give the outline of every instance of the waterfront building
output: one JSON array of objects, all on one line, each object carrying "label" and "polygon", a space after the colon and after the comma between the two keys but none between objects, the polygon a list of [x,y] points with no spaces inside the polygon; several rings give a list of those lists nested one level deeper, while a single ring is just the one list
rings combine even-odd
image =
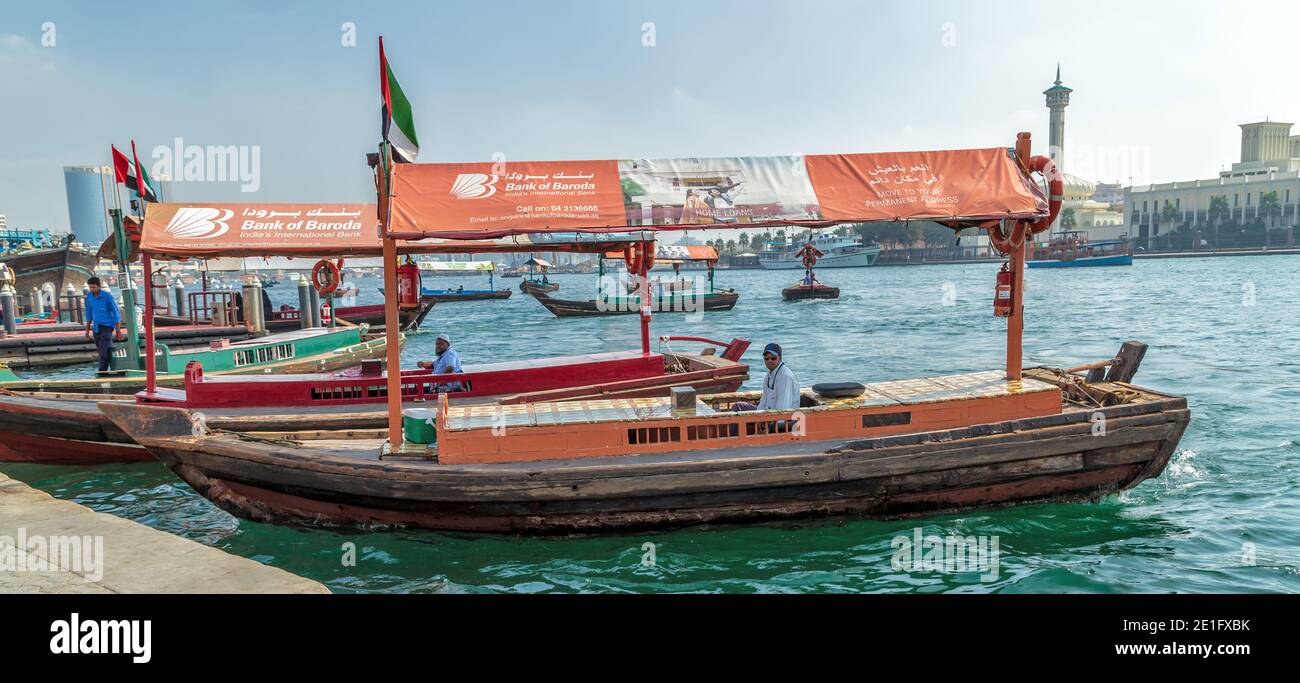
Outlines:
[{"label": "waterfront building", "polygon": [[65,166],[64,171],[70,229],[79,243],[98,247],[110,233],[106,207],[113,207],[111,192],[115,182],[111,166]]},{"label": "waterfront building", "polygon": [[[1294,244],[1296,225],[1300,225],[1300,135],[1291,135],[1292,123],[1266,121],[1241,125],[1241,159],[1215,178],[1158,183],[1131,187],[1125,191],[1125,223],[1139,245],[1151,249],[1170,239],[1172,232],[1187,237],[1191,249],[1207,246],[1254,246],[1258,244]],[[1242,237],[1252,231],[1263,234],[1254,239]]]}]

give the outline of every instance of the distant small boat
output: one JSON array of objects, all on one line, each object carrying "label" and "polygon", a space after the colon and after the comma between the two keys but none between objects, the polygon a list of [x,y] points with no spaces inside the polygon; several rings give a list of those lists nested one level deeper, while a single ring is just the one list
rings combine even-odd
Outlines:
[{"label": "distant small boat", "polygon": [[1087,231],[1071,231],[1062,233],[1048,243],[1031,245],[1027,263],[1029,268],[1051,268],[1097,266],[1117,266],[1132,265],[1133,261],[1130,243],[1126,240],[1089,241]]},{"label": "distant small boat", "polygon": [[556,291],[561,288],[559,284],[532,280],[525,280],[519,285],[522,292],[530,294],[535,293],[548,293]]},{"label": "distant small boat", "polygon": [[840,288],[824,285],[819,283],[811,285],[800,283],[784,288],[782,292],[783,299],[788,300],[823,299],[837,299],[840,295]]}]

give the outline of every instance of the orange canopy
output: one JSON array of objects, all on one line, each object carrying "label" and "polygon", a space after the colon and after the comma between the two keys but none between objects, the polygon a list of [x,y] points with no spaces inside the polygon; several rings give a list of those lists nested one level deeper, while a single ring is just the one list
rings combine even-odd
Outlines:
[{"label": "orange canopy", "polygon": [[909,220],[934,220],[967,225],[1002,219],[1040,219],[1048,215],[1048,202],[1041,189],[1020,166],[1009,147],[968,150],[798,156],[471,163],[395,164],[392,169],[392,204],[388,235],[400,239],[485,239],[519,234],[557,232],[614,232],[639,227],[657,230],[699,228],[743,228],[781,225],[826,226],[840,223]]},{"label": "orange canopy", "polygon": [[[208,202],[200,204],[150,204],[142,229],[128,232],[131,239],[139,241],[141,250],[160,257],[189,258],[268,256],[307,257],[336,256],[376,256],[382,254],[376,208],[374,204],[309,204]],[[536,251],[599,252],[636,242],[654,239],[652,232],[634,231],[625,233],[593,235],[571,233],[508,237],[494,240],[460,241],[441,239],[399,243],[398,250],[404,253],[455,253]]]}]

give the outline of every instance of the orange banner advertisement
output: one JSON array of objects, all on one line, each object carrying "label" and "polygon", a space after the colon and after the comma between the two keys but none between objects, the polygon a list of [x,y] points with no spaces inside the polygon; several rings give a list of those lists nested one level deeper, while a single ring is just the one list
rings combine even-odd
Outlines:
[{"label": "orange banner advertisement", "polygon": [[141,251],[176,256],[263,256],[370,255],[382,253],[375,206],[364,204],[249,204],[222,202],[185,204],[149,204],[141,235]]},{"label": "orange banner advertisement", "polygon": [[1047,200],[1038,188],[1030,183],[1006,148],[984,149],[928,152],[809,155],[805,160],[808,174],[819,199],[822,216],[827,220],[846,221],[870,221],[1029,218],[1046,215]]},{"label": "orange banner advertisement", "polygon": [[1005,147],[966,150],[836,155],[432,164],[398,164],[394,166],[392,212],[387,234],[400,238],[487,239],[528,233],[616,231],[642,227],[655,230],[790,225],[824,226],[831,223],[913,220],[942,220],[972,223],[995,219],[1032,219],[1047,216],[1047,198]]},{"label": "orange banner advertisement", "polygon": [[624,226],[625,218],[617,161],[551,161],[539,162],[425,164],[396,164],[393,169],[392,233],[422,233],[462,239],[473,239],[529,232],[540,226],[546,231]]}]

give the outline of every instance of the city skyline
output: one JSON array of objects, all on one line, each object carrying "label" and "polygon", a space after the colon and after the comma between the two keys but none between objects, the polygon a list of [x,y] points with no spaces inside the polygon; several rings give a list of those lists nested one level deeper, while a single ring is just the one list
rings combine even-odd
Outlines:
[{"label": "city skyline", "polygon": [[[11,227],[69,229],[63,167],[108,164],[108,145],[138,140],[142,159],[183,139],[185,145],[253,147],[260,153],[257,192],[241,192],[240,182],[175,182],[177,201],[219,199],[373,201],[373,187],[362,157],[379,140],[375,37],[383,31],[395,72],[413,103],[424,162],[506,159],[753,155],[1009,146],[1018,130],[1032,131],[1037,150],[1047,151],[1048,115],[1042,99],[1060,61],[1062,81],[1076,92],[1070,106],[1066,172],[1095,181],[1141,184],[1213,176],[1237,159],[1241,123],[1300,118],[1300,95],[1274,86],[1246,46],[1276,44],[1300,15],[1300,8],[1278,3],[1268,24],[1245,21],[1225,4],[1124,5],[1128,22],[1103,21],[1100,7],[1090,15],[1014,1],[983,7],[825,2],[804,6],[776,3],[630,3],[619,5],[568,2],[517,8],[509,15],[463,3],[364,10],[336,3],[287,3],[270,9],[234,2],[234,11],[183,7],[81,8],[65,3],[0,9],[0,79],[13,86],[12,101],[42,104],[0,111],[6,151],[0,164],[1,208]],[[1209,85],[1232,73],[1232,98]],[[354,25],[355,47],[345,46],[348,22]],[[1006,39],[1023,34],[1032,49]],[[155,47],[149,35],[171,36]]]}]

